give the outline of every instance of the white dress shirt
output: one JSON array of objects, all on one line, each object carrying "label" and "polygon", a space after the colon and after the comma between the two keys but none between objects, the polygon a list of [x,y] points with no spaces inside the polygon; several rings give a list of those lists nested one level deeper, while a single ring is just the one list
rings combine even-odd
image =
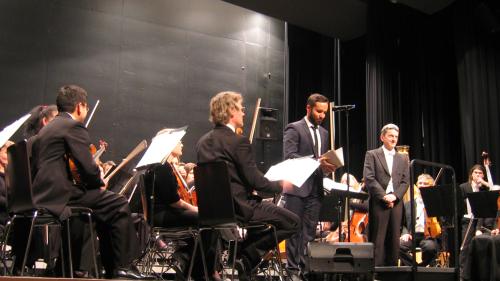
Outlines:
[{"label": "white dress shirt", "polygon": [[322,151],[321,148],[322,143],[321,142],[321,138],[319,132],[319,128],[318,128],[315,130],[311,127],[316,126],[310,122],[307,117],[304,117],[306,123],[308,127],[312,138],[313,144],[315,146],[314,135],[315,132],[317,137],[318,143],[318,151],[316,152],[318,155],[318,157],[321,156],[320,152]]},{"label": "white dress shirt", "polygon": [[[394,148],[390,151],[385,148],[385,146],[382,146],[383,151],[385,156],[385,158],[389,172],[390,176],[392,173],[392,171],[394,156],[396,152]],[[394,191],[394,189],[392,179],[392,175],[391,178],[387,186],[386,190],[386,194],[393,193]]]}]

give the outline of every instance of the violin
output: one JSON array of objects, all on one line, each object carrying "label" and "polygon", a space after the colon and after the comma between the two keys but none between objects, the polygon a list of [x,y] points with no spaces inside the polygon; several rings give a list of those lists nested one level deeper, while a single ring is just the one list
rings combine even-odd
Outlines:
[{"label": "violin", "polygon": [[[73,158],[70,154],[66,156],[68,163],[69,168],[73,181],[74,185],[79,185],[82,183],[81,176],[80,174]],[[89,150],[93,157],[93,159],[96,163],[96,164],[100,161],[99,159],[105,151],[106,150],[108,145],[105,141],[101,140],[99,142],[99,149],[96,148],[94,144],[89,145]]]},{"label": "violin", "polygon": [[442,230],[437,217],[426,217],[424,233],[424,236],[427,237],[435,238],[441,235]]},{"label": "violin", "polygon": [[194,206],[197,206],[197,195],[195,191],[194,190],[190,190],[188,185],[186,181],[182,176],[176,167],[172,162],[171,166],[177,181],[178,188],[177,190],[179,194],[180,198]]}]

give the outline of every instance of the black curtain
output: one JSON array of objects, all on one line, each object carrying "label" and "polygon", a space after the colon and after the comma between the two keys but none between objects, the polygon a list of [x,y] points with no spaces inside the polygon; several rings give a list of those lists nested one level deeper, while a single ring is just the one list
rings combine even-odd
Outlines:
[{"label": "black curtain", "polygon": [[457,75],[455,62],[453,30],[453,13],[451,8],[431,16],[425,15],[405,6],[390,3],[384,0],[369,1],[367,45],[367,138],[368,150],[380,145],[378,138],[380,129],[385,123],[394,122],[400,126],[400,144],[410,145],[410,157],[447,164],[454,167],[460,181],[464,174],[462,136]]},{"label": "black curtain", "polygon": [[[464,168],[469,167],[476,163],[482,163],[480,156],[482,151],[487,151],[494,164],[500,162],[500,128],[499,124],[500,118],[499,110],[500,106],[500,17],[498,13],[500,6],[499,1],[463,1],[457,2],[454,8],[454,18],[455,28],[454,32],[460,108],[460,121],[463,132],[461,136]],[[493,179],[497,185],[500,179],[500,169],[496,166],[492,166]]]},{"label": "black curtain", "polygon": [[[305,116],[306,112],[306,105],[307,97],[312,93],[317,92],[323,94],[334,102],[335,91],[336,87],[334,81],[334,62],[335,54],[334,39],[293,25],[289,23],[288,28],[289,71],[289,122],[293,122],[298,120]],[[325,128],[328,128],[325,123]]]}]

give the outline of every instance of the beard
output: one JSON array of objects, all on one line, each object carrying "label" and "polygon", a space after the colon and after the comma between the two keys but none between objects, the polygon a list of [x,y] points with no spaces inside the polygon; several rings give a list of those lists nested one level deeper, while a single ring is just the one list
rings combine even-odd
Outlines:
[{"label": "beard", "polygon": [[308,114],[307,117],[309,121],[312,124],[316,126],[317,126],[321,125],[321,121],[319,122],[318,122],[313,118],[312,114]]}]

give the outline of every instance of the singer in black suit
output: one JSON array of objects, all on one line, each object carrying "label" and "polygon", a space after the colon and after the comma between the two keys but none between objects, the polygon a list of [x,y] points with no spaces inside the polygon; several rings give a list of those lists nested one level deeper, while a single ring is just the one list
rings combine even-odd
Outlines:
[{"label": "singer in black suit", "polygon": [[374,248],[375,266],[393,266],[397,265],[403,209],[403,197],[409,186],[409,167],[408,158],[402,154],[396,152],[395,147],[397,143],[399,134],[399,128],[393,124],[386,124],[381,131],[380,136],[383,146],[374,150],[366,151],[363,174],[365,179],[365,184],[370,195],[369,206],[369,240],[374,243]]},{"label": "singer in black suit", "polygon": [[[244,108],[242,104],[243,100],[241,94],[234,92],[221,92],[212,98],[210,104],[210,121],[216,126],[201,138],[196,145],[198,163],[221,161],[226,161],[235,205],[235,211],[238,219],[244,222],[252,221],[269,223],[275,226],[278,241],[288,238],[298,230],[299,218],[294,214],[269,202],[263,202],[256,196],[252,194],[253,190],[271,193],[278,193],[292,186],[287,182],[272,182],[266,179],[256,166],[252,151],[252,147],[247,137],[242,136],[235,133],[236,129],[243,127]],[[243,244],[237,264],[239,280],[249,280],[251,272],[261,259],[261,255],[277,245],[271,231],[255,234],[250,232]]]},{"label": "singer in black suit", "polygon": [[[104,186],[99,168],[94,161],[89,149],[90,143],[89,133],[83,124],[88,112],[87,95],[85,90],[75,84],[61,87],[57,97],[58,116],[40,131],[32,145],[33,189],[34,200],[37,205],[45,208],[62,219],[67,218],[71,213],[70,206],[81,206],[91,208],[96,222],[102,259],[106,269],[107,277],[116,277],[138,279],[145,278],[131,264],[138,239],[130,215],[130,211],[127,200],[122,196],[100,188]],[[74,161],[80,179],[76,181],[69,170],[68,157]],[[73,257],[79,257],[77,252]]]},{"label": "singer in black suit", "polygon": [[[305,266],[305,254],[307,243],[314,240],[321,205],[320,201],[323,195],[323,176],[333,171],[336,167],[322,159],[320,159],[320,166],[306,181],[302,186],[298,187],[294,186],[292,190],[284,192],[284,207],[294,213],[301,218],[301,222],[300,231],[295,234],[286,241],[287,266],[291,273],[295,275],[304,270]],[[327,130],[320,126],[326,116],[328,111],[329,101],[325,96],[318,94],[313,94],[308,97],[306,108],[307,115],[302,119],[287,125],[284,132],[284,141],[283,146],[285,159],[297,158],[309,155],[319,160],[322,155],[328,151],[329,147],[328,134]]]}]

